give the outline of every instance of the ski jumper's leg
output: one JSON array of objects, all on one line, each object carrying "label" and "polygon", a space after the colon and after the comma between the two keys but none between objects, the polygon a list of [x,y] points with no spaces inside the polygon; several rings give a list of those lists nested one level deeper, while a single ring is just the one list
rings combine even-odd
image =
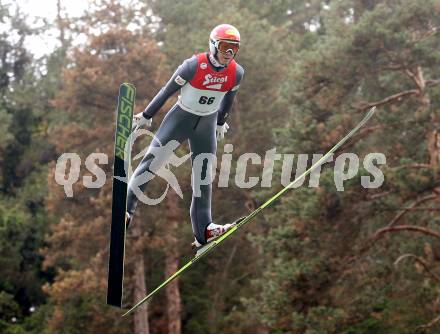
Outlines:
[{"label": "ski jumper's leg", "polygon": [[137,186],[143,192],[148,182],[153,178],[155,173],[163,166],[167,163],[168,159],[174,154],[174,151],[166,148],[171,141],[175,140],[178,144],[187,139],[193,128],[192,124],[196,116],[192,115],[175,105],[165,116],[148,149],[140,164],[138,165],[129,181],[127,196],[127,212],[133,216],[138,201],[137,197],[133,190]]},{"label": "ski jumper's leg", "polygon": [[206,243],[205,231],[207,226],[212,222],[211,213],[212,182],[210,182],[212,166],[213,165],[217,147],[216,136],[217,113],[205,116],[199,116],[199,120],[191,136],[189,137],[190,147],[192,154],[192,184],[193,192],[190,212],[193,231],[195,237],[198,242],[202,244]]}]

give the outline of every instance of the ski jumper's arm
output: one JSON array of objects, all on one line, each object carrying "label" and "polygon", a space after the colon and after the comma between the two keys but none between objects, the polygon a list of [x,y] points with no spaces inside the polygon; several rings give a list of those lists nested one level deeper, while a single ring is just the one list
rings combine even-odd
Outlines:
[{"label": "ski jumper's arm", "polygon": [[234,87],[229,91],[227,92],[222,101],[220,105],[220,107],[218,111],[217,121],[217,125],[224,125],[225,121],[229,117],[233,102],[238,91],[240,83],[243,77],[244,73],[244,69],[237,63],[236,68],[236,83]]},{"label": "ski jumper's arm", "polygon": [[196,72],[197,66],[197,58],[194,56],[188,59],[187,59],[179,66],[170,79],[166,84],[156,95],[150,102],[143,112],[143,116],[148,119],[152,118],[160,109],[171,96],[181,88],[189,81],[193,78]]}]

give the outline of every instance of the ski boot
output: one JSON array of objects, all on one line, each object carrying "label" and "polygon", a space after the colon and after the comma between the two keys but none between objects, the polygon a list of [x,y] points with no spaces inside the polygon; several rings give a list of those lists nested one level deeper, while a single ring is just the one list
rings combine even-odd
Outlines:
[{"label": "ski boot", "polygon": [[210,243],[225,233],[229,230],[234,226],[235,226],[236,222],[232,223],[231,223],[223,225],[213,224],[215,223],[210,223],[207,227],[205,231],[205,237],[207,242],[204,244],[199,243],[195,238],[195,241],[191,244],[192,248],[196,250],[196,256],[198,256],[202,253],[209,247]]}]

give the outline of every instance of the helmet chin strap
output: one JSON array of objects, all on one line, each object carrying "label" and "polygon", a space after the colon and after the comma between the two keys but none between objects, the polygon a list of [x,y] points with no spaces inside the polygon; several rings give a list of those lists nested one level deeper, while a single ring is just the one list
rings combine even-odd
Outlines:
[{"label": "helmet chin strap", "polygon": [[209,54],[209,59],[214,66],[217,67],[225,67],[225,65],[221,64],[211,52]]}]

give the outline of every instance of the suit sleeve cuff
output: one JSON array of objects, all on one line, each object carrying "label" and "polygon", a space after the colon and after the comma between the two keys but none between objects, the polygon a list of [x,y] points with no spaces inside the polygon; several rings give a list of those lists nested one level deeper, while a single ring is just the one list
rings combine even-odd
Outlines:
[{"label": "suit sleeve cuff", "polygon": [[142,114],[144,118],[149,119],[153,118],[151,117],[153,116],[149,116],[149,115],[145,113],[145,110]]}]

